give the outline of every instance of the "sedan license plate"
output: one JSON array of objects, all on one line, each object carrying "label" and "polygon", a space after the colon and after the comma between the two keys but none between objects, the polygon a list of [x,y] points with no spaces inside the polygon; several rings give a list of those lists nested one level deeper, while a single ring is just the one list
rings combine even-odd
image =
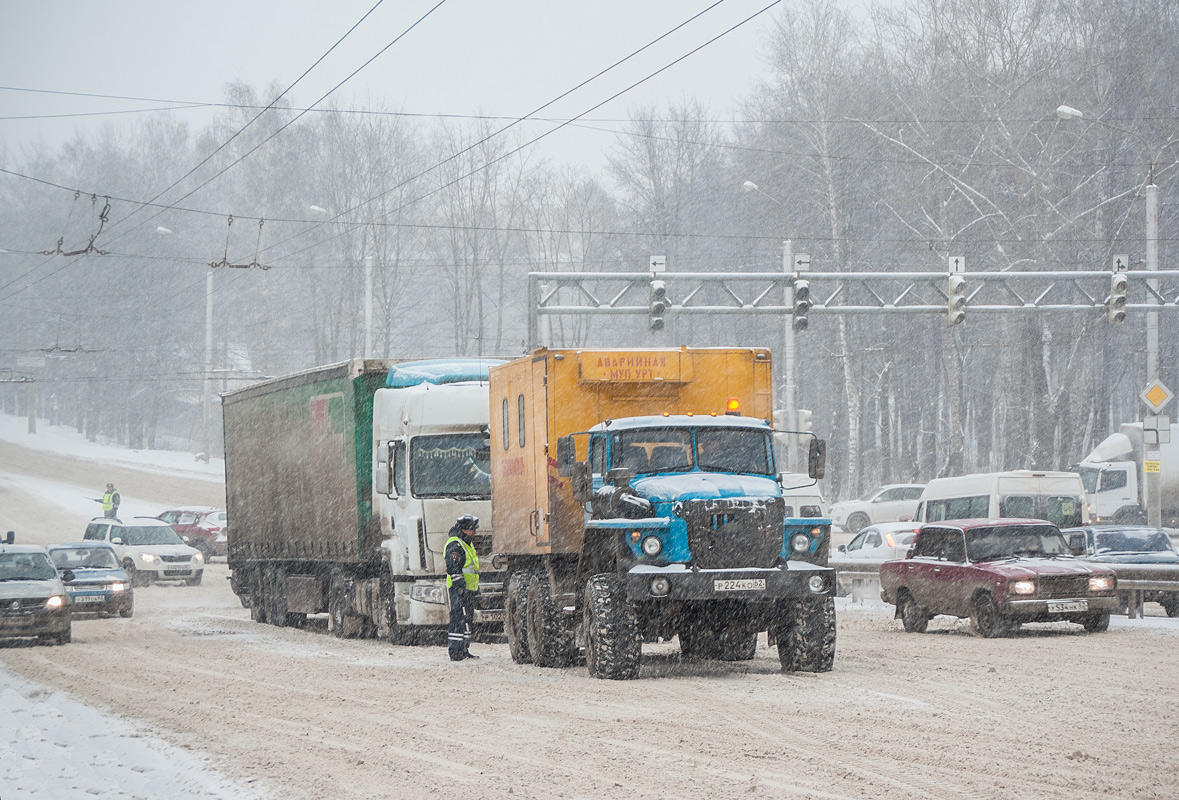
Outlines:
[{"label": "sedan license plate", "polygon": [[1049,613],[1063,613],[1087,611],[1088,607],[1087,600],[1077,600],[1073,601],[1047,601],[1047,609]]},{"label": "sedan license plate", "polygon": [[81,595],[74,597],[74,602],[79,603],[96,603],[103,602],[105,596],[99,595]]},{"label": "sedan license plate", "polygon": [[714,580],[714,591],[720,592],[725,591],[764,591],[766,587],[765,579],[718,579]]}]

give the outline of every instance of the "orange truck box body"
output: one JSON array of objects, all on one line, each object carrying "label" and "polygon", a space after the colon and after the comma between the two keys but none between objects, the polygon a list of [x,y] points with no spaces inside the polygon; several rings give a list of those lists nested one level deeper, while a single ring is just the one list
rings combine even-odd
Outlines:
[{"label": "orange truck box body", "polygon": [[772,417],[772,358],[767,348],[681,348],[675,349],[583,350],[541,348],[527,356],[490,369],[493,551],[507,555],[573,554],[581,550],[583,511],[573,499],[569,481],[557,474],[556,442],[559,437],[586,430],[607,419],[664,414],[723,415],[731,398],[738,401],[741,415],[768,420]]}]

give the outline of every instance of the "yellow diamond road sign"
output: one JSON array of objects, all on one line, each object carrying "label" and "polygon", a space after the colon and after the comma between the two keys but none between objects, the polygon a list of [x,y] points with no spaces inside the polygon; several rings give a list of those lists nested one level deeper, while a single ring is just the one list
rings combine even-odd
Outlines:
[{"label": "yellow diamond road sign", "polygon": [[1143,402],[1156,414],[1162,410],[1173,398],[1173,393],[1160,381],[1156,379],[1147,386],[1140,395]]}]

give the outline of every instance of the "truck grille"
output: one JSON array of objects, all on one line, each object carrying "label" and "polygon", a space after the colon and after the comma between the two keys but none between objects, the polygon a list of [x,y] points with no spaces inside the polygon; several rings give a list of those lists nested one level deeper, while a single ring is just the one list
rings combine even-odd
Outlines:
[{"label": "truck grille", "polygon": [[780,497],[758,501],[744,500],[705,500],[684,502],[681,514],[687,524],[689,545],[693,564],[704,569],[757,567],[768,568],[776,565],[782,548],[784,503]]},{"label": "truck grille", "polygon": [[1089,577],[1086,573],[1081,575],[1056,575],[1040,576],[1039,581],[1039,593],[1042,597],[1050,599],[1057,598],[1084,597],[1088,595],[1088,587]]}]

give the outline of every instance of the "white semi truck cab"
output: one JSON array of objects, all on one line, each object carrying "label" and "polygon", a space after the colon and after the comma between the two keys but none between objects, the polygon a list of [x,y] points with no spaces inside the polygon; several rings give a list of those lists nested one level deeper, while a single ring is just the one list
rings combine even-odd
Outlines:
[{"label": "white semi truck cab", "polygon": [[1158,452],[1158,472],[1163,524],[1174,523],[1179,517],[1179,424],[1171,425],[1171,442],[1159,445],[1144,445],[1142,423],[1121,424],[1118,432],[1110,435],[1072,469],[1080,474],[1087,493],[1090,518],[1096,522],[1113,522],[1127,524],[1145,524],[1148,499],[1145,494],[1144,471],[1149,450]]},{"label": "white semi truck cab", "polygon": [[[373,414],[374,504],[379,516],[385,553],[393,580],[397,623],[412,626],[445,626],[449,620],[443,555],[450,528],[459,516],[472,513],[481,520],[475,544],[481,555],[490,553],[491,528],[488,367],[502,362],[483,359],[448,359],[397,364],[390,372],[385,386],[375,393]],[[499,586],[491,577],[488,557],[475,622],[493,622],[501,620],[502,604],[495,599]]]}]

